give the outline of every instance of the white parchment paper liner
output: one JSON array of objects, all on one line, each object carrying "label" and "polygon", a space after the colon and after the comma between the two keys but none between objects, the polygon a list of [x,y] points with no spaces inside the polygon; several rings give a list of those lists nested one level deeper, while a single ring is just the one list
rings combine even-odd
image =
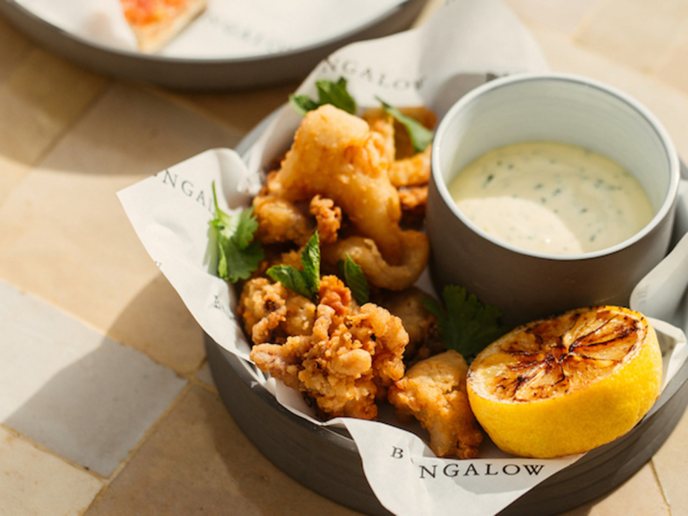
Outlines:
[{"label": "white parchment paper liner", "polygon": [[[219,186],[221,207],[230,211],[246,205],[260,183],[260,172],[286,149],[301,118],[290,108],[282,108],[243,158],[227,148],[207,151],[126,189],[118,195],[142,243],[207,334],[227,350],[247,360],[250,347],[233,312],[238,296],[226,283],[212,274],[215,259],[208,224],[212,216],[211,182]],[[546,68],[538,47],[510,11],[496,0],[456,0],[447,4],[422,28],[377,40],[354,44],[337,51],[317,67],[297,91],[313,95],[316,79],[346,76],[352,93],[362,106],[377,106],[376,95],[395,105],[428,105],[441,116],[463,93],[494,76],[523,71],[541,71]],[[263,385],[291,412],[320,425],[344,425],[357,444],[367,479],[382,505],[396,514],[454,514],[458,506],[465,515],[495,513],[556,472],[578,460],[579,456],[548,460],[525,459],[506,456],[489,443],[481,449],[481,459],[462,461],[438,459],[415,433],[389,424],[340,417],[325,423],[316,420],[300,394],[252,369],[256,381]],[[645,303],[639,301],[633,307],[674,322],[681,312],[685,324],[688,305],[685,296],[688,273],[683,273],[684,282],[668,281],[679,267],[688,267],[688,240],[683,239],[674,252],[641,283]],[[684,332],[661,320],[655,323],[661,335],[667,382],[685,361],[687,349]],[[658,315],[652,310],[658,298],[667,306]],[[665,288],[671,288],[671,296],[665,295]]]},{"label": "white parchment paper liner", "polygon": [[[382,18],[399,7],[405,0],[292,0],[208,0],[208,8],[158,54],[166,57],[200,59],[235,59],[260,56],[317,45],[345,35]],[[123,16],[119,0],[16,0],[17,3],[44,20],[69,33],[81,37],[87,41],[120,50],[137,51],[135,39]]]}]

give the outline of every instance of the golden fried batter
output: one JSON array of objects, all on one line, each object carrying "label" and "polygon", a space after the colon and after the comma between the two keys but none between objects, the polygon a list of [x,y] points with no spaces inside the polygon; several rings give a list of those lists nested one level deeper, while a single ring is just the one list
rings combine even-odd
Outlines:
[{"label": "golden fried batter", "polygon": [[258,222],[257,238],[264,244],[287,242],[295,242],[300,245],[304,244],[313,233],[314,227],[304,210],[292,202],[269,194],[256,196],[253,201],[254,213]]},{"label": "golden fried batter", "polygon": [[[383,127],[379,121],[388,121],[394,125],[392,131],[394,152],[393,159],[399,160],[412,157],[416,152],[412,145],[407,131],[401,123],[395,120],[381,108],[368,109],[363,114],[363,118],[368,122],[372,129],[384,133],[389,131]],[[425,127],[432,130],[435,126],[437,121],[436,115],[426,107],[419,106],[417,107],[405,107],[399,108],[399,111],[417,121]]]},{"label": "golden fried batter", "polygon": [[311,199],[310,206],[310,213],[314,216],[316,220],[320,243],[334,243],[337,239],[337,233],[340,228],[342,215],[340,208],[336,206],[331,199],[321,197],[320,195],[316,195]]},{"label": "golden fried batter", "polygon": [[406,375],[389,389],[388,399],[401,415],[413,415],[430,434],[430,447],[438,457],[472,458],[477,456],[479,447],[483,438],[470,407],[466,392],[466,375],[468,367],[462,356],[457,352],[450,350],[417,363],[407,371]]},{"label": "golden fried batter", "polygon": [[395,187],[416,186],[422,186],[428,184],[430,173],[430,162],[431,146],[428,146],[425,150],[410,157],[392,162],[389,172],[390,180]]},{"label": "golden fried batter", "polygon": [[330,264],[336,264],[348,255],[361,267],[370,283],[377,287],[393,290],[402,290],[414,284],[425,268],[429,257],[429,246],[426,235],[418,231],[407,230],[402,233],[403,251],[397,263],[392,265],[383,257],[374,240],[358,236],[354,236],[339,240],[334,244],[322,247],[321,251],[324,261]]},{"label": "golden fried batter", "polygon": [[392,314],[400,318],[405,329],[409,336],[409,342],[405,349],[404,358],[407,363],[428,357],[445,349],[444,345],[439,337],[436,317],[425,309],[424,303],[431,297],[416,287],[402,291],[389,293],[383,296],[379,303]]},{"label": "golden fried batter", "polygon": [[[370,130],[365,121],[328,104],[306,114],[295,135],[294,142],[274,179],[267,184],[270,194],[288,201],[308,201],[317,193],[331,199],[342,209],[359,234],[374,240],[381,253],[389,263],[395,264],[402,261],[406,248],[405,232],[399,226],[401,215],[399,196],[388,175],[390,163],[387,158],[384,138],[378,133]],[[410,284],[395,287],[402,288]]]},{"label": "golden fried batter", "polygon": [[255,278],[250,280],[244,285],[239,302],[239,314],[244,322],[244,327],[255,345],[266,342],[284,342],[289,335],[307,335],[311,333],[315,317],[316,305],[306,298],[296,294],[289,290],[280,283],[272,283],[266,278]]},{"label": "golden fried batter", "polygon": [[372,419],[377,416],[376,396],[384,396],[387,387],[404,375],[402,355],[409,338],[399,319],[380,307],[369,303],[359,308],[352,300],[349,289],[335,276],[325,276],[321,279],[320,300],[311,334],[289,337],[284,344],[262,344],[254,346],[250,357],[259,368],[313,398],[321,411],[330,416],[344,416]]}]

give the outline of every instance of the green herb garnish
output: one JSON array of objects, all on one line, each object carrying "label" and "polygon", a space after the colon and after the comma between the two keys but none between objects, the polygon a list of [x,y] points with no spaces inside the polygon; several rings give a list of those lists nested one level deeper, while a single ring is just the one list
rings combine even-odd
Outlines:
[{"label": "green herb garnish", "polygon": [[220,277],[232,283],[248,278],[257,268],[264,255],[260,242],[254,240],[254,236],[258,227],[258,223],[251,208],[245,209],[235,215],[231,215],[222,211],[218,205],[215,185],[213,181],[212,188],[215,211],[215,218],[208,222],[214,231],[218,252],[217,272]]},{"label": "green herb garnish", "polygon": [[319,238],[317,231],[316,231],[303,249],[301,254],[302,270],[289,265],[277,265],[271,267],[265,272],[270,278],[281,283],[289,289],[299,294],[312,300],[316,300],[319,291],[320,269],[320,261]]},{"label": "green herb garnish", "polygon": [[437,317],[441,337],[448,349],[454,349],[468,359],[475,356],[485,347],[505,332],[499,321],[501,314],[496,307],[484,304],[473,294],[468,293],[465,288],[455,285],[447,285],[442,292],[442,298],[444,302],[444,308],[437,300],[430,298],[424,301],[425,308],[431,313]]},{"label": "green herb garnish", "polygon": [[387,103],[378,97],[375,98],[382,104],[384,111],[395,119],[404,126],[408,133],[412,146],[416,152],[421,152],[426,149],[433,139],[433,132],[411,117],[404,114],[398,109]]},{"label": "green herb garnish", "polygon": [[365,275],[361,267],[347,254],[343,260],[340,260],[339,265],[340,272],[343,277],[346,284],[351,291],[354,298],[359,305],[363,305],[369,301],[369,286]]},{"label": "green herb garnish", "polygon": [[357,103],[347,90],[347,81],[344,77],[340,77],[337,81],[323,80],[319,80],[315,83],[318,95],[318,100],[314,100],[305,95],[290,95],[290,101],[302,115],[325,104],[330,104],[351,114],[355,114],[357,110]]}]

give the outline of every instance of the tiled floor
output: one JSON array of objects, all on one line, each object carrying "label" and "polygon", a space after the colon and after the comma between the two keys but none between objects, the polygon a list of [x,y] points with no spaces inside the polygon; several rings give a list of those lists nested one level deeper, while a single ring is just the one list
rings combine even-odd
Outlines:
[{"label": "tiled floor", "polygon": [[[116,199],[114,192],[171,164],[211,147],[233,145],[257,122],[283,102],[294,84],[241,93],[185,94],[115,80],[89,72],[40,49],[0,19],[0,515],[45,514],[354,514],[292,481],[258,453],[234,423],[217,396],[203,352],[201,332],[177,296],[143,251]],[[554,69],[589,75],[623,88],[648,105],[662,119],[683,155],[688,156],[688,3],[684,0],[507,0],[534,34]],[[688,492],[682,484],[688,465],[688,415],[652,461],[616,491],[570,514],[688,514]]]}]

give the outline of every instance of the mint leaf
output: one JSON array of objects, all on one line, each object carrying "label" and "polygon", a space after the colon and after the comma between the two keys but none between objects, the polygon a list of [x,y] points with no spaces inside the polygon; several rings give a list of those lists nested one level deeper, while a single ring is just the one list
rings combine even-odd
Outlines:
[{"label": "mint leaf", "polygon": [[271,267],[265,272],[270,278],[281,283],[289,289],[299,294],[312,300],[316,300],[319,293],[320,267],[319,237],[316,230],[302,251],[301,255],[301,259],[303,270],[301,270],[289,265],[277,265]]},{"label": "mint leaf", "polygon": [[265,273],[273,280],[281,283],[287,288],[307,298],[311,298],[311,294],[301,270],[289,265],[277,265],[269,268]]},{"label": "mint leaf", "polygon": [[302,275],[310,293],[311,298],[316,297],[319,291],[320,265],[319,234],[315,231],[304,248],[301,254],[301,259],[303,267]]},{"label": "mint leaf", "polygon": [[441,337],[447,348],[456,350],[468,359],[478,354],[482,349],[502,335],[505,330],[499,321],[502,313],[494,306],[483,304],[474,294],[470,294],[465,288],[455,285],[449,285],[444,287],[442,294],[444,307],[434,299],[429,299],[424,302],[424,307],[431,313],[437,317]]},{"label": "mint leaf", "polygon": [[303,115],[309,111],[317,109],[319,106],[318,102],[311,99],[305,95],[292,95],[288,98],[292,104],[296,108],[299,113]]},{"label": "mint leaf", "polygon": [[404,126],[409,135],[412,146],[416,152],[421,152],[426,149],[433,139],[433,132],[425,127],[416,120],[404,114],[398,109],[385,102],[380,97],[375,97],[382,104],[384,111],[394,118]]},{"label": "mint leaf", "polygon": [[254,237],[258,224],[251,208],[243,210],[238,214],[231,215],[219,209],[214,181],[212,187],[215,210],[215,217],[209,223],[214,233],[218,251],[218,257],[217,272],[218,276],[234,284],[243,279],[248,279],[257,268],[264,256],[262,247],[258,241],[254,241]]},{"label": "mint leaf", "polygon": [[343,110],[351,114],[356,114],[357,106],[355,101],[348,91],[347,86],[347,81],[344,77],[340,77],[336,82],[325,80],[320,80],[316,82],[316,86],[319,98],[319,105],[330,104]]},{"label": "mint leaf", "polygon": [[347,86],[347,81],[344,77],[340,77],[337,81],[324,80],[319,80],[315,83],[318,96],[317,101],[305,95],[290,95],[289,100],[299,113],[304,114],[321,106],[326,104],[330,104],[351,114],[355,114],[357,110],[357,105],[355,100],[348,91]]},{"label": "mint leaf", "polygon": [[363,305],[369,301],[369,286],[365,275],[361,267],[347,254],[343,260],[339,262],[340,271],[346,284],[351,291],[354,298],[359,305]]}]

